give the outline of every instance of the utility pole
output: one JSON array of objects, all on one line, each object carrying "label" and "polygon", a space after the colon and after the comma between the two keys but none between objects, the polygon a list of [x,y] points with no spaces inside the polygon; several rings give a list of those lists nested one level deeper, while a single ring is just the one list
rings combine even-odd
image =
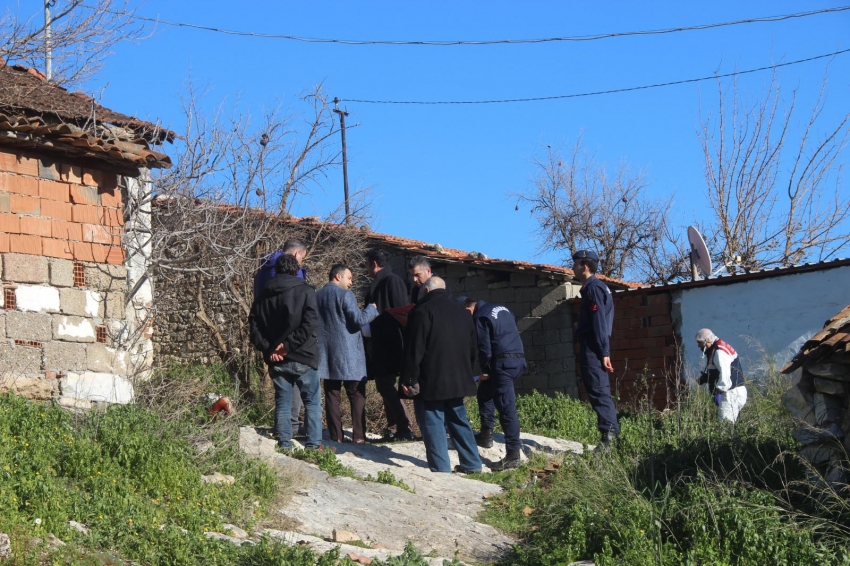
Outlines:
[{"label": "utility pole", "polygon": [[52,55],[51,32],[51,15],[50,8],[55,0],[44,0],[44,13],[45,49],[45,74],[47,82],[52,80]]},{"label": "utility pole", "polygon": [[339,99],[337,96],[334,100],[334,112],[339,114],[342,143],[343,176],[344,182],[344,194],[345,216],[345,224],[350,224],[350,219],[349,190],[348,184],[347,165],[346,132],[345,117],[348,116],[348,112],[339,110],[338,105]]}]

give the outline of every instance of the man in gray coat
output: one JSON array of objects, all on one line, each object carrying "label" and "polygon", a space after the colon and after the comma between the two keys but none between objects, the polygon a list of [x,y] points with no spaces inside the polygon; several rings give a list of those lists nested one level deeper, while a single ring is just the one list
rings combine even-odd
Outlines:
[{"label": "man in gray coat", "polygon": [[326,417],[330,439],[336,442],[343,442],[340,404],[341,390],[344,384],[351,408],[354,442],[360,444],[365,443],[365,406],[366,364],[364,348],[360,332],[361,327],[379,315],[375,304],[369,304],[361,311],[358,307],[354,294],[349,290],[352,284],[352,273],[346,265],[336,264],[330,270],[328,283],[316,293],[319,314],[322,321],[322,331],[319,338],[319,376],[324,382]]}]

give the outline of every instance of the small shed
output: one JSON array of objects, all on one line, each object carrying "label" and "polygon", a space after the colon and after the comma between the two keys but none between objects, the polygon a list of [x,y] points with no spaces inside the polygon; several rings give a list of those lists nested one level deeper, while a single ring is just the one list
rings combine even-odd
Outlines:
[{"label": "small shed", "polygon": [[0,63],[0,309],[0,391],[12,390],[34,399],[55,399],[69,407],[90,407],[93,402],[129,402],[133,396],[132,380],[150,368],[151,352],[147,315],[153,297],[149,284],[136,285],[146,269],[141,254],[128,254],[127,241],[135,240],[137,226],[150,224],[142,196],[150,193],[149,170],[171,166],[169,157],[154,147],[174,140],[176,134],[153,123],[110,110],[83,93],[70,92],[47,81],[39,71]]}]

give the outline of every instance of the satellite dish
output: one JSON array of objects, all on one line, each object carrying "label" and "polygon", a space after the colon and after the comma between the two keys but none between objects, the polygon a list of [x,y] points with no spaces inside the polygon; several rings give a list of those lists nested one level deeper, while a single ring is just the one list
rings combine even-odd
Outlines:
[{"label": "satellite dish", "polygon": [[702,272],[704,279],[710,276],[712,267],[708,250],[703,238],[697,228],[693,226],[689,226],[687,230],[688,238],[691,248],[690,257],[692,276],[693,280],[698,280],[697,267]]}]

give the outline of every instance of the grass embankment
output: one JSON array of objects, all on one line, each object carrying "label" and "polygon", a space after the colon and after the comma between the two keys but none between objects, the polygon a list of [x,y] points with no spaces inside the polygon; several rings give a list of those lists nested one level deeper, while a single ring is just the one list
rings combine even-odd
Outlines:
[{"label": "grass embankment", "polygon": [[[209,422],[206,393],[227,391],[227,383],[215,369],[187,368],[160,374],[138,392],[137,404],[74,415],[53,404],[35,403],[13,395],[0,395],[0,532],[9,534],[13,543],[10,563],[19,565],[42,564],[111,564],[132,563],[158,565],[354,565],[352,561],[334,551],[320,556],[301,546],[290,547],[266,538],[256,544],[239,546],[205,537],[204,531],[224,532],[223,523],[231,523],[248,530],[274,524],[274,504],[284,496],[290,478],[282,477],[260,461],[246,457],[237,447],[240,417]],[[400,566],[423,564],[422,557],[411,547],[405,554],[387,563]],[[233,485],[202,483],[201,475],[218,472],[235,477]],[[69,520],[87,525],[88,535],[69,527]],[[49,542],[52,533],[68,546],[58,546]]]},{"label": "grass embankment", "polygon": [[[559,457],[560,470],[533,482],[528,467],[543,468],[548,461],[540,455],[522,469],[508,473],[482,475],[478,478],[501,483],[507,491],[491,501],[480,519],[522,537],[509,565],[557,565],[588,558],[600,566],[617,564],[656,565],[850,564],[847,536],[850,532],[850,506],[845,496],[822,486],[794,454],[798,447],[790,433],[796,427],[779,402],[789,381],[776,378],[759,390],[749,386],[750,399],[736,425],[716,420],[716,409],[705,392],[694,392],[675,410],[661,413],[646,409],[621,413],[622,432],[618,446],[609,454]],[[595,416],[587,405],[562,396],[551,398],[537,394],[520,398],[518,406],[523,431],[596,443]]]}]

